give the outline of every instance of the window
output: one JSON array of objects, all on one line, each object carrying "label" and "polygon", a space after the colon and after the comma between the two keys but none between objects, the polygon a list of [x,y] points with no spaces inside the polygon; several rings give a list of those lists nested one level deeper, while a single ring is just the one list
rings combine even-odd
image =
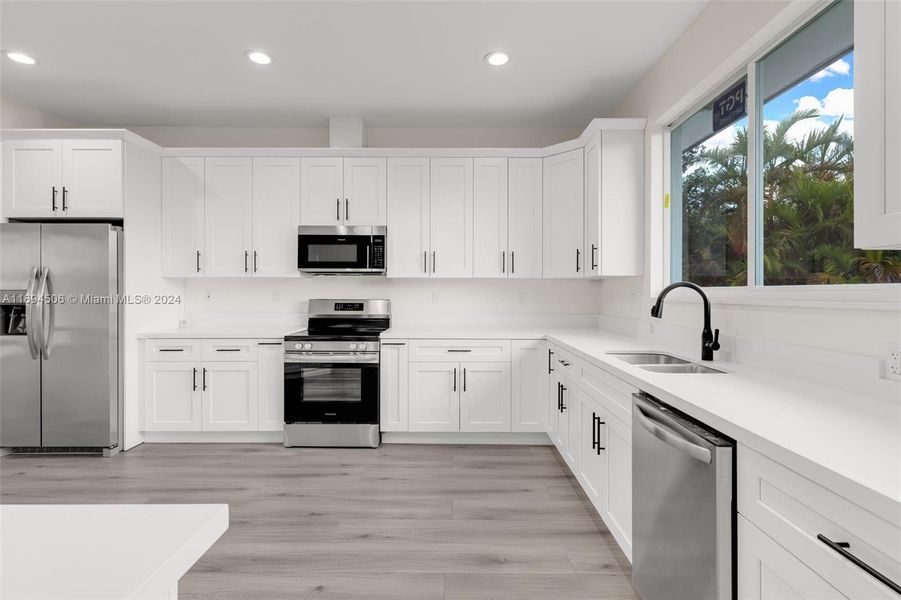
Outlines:
[{"label": "window", "polygon": [[[853,168],[854,164],[853,49],[853,3],[849,0],[835,3],[756,63],[749,65],[748,78],[754,77],[757,98],[746,98],[754,107],[752,122],[746,116],[729,123],[717,118],[716,110],[736,87],[730,85],[712,102],[688,118],[671,132],[671,168],[672,280],[684,279],[705,286],[763,285],[767,286],[901,282],[901,251],[864,251],[853,248]],[[748,245],[755,250],[748,256]]]}]

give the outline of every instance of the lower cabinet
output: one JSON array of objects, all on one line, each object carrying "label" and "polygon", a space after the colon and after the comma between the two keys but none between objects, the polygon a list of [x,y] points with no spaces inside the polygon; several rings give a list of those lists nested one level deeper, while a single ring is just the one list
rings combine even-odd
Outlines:
[{"label": "lower cabinet", "polygon": [[606,431],[606,411],[587,396],[580,406],[581,413],[579,419],[581,430],[581,440],[579,478],[582,483],[584,490],[598,511],[602,514],[606,513],[607,505],[608,477]]},{"label": "lower cabinet", "polygon": [[602,430],[607,456],[607,494],[604,511],[602,515],[608,527],[627,555],[631,557],[632,525],[632,455],[631,428],[616,418],[608,418]]},{"label": "lower cabinet", "polygon": [[409,394],[408,345],[406,341],[394,341],[382,342],[380,354],[380,428],[382,432],[409,431]]},{"label": "lower cabinet", "polygon": [[423,362],[425,363],[410,363],[409,430],[421,432],[455,432],[460,430],[460,406],[458,386],[459,363]]},{"label": "lower cabinet", "polygon": [[511,430],[511,374],[510,363],[461,363],[462,378],[460,387],[460,432],[503,432]]},{"label": "lower cabinet", "polygon": [[512,358],[511,430],[515,432],[545,432],[546,426],[545,391],[548,385],[547,354],[547,343],[542,340],[513,340],[511,344]]},{"label": "lower cabinet", "polygon": [[[210,360],[197,360],[186,354],[186,347],[200,344],[200,340],[146,340],[145,349],[152,348],[155,352],[145,357],[143,382],[144,430],[172,432],[183,431],[281,431],[284,425],[283,416],[283,355],[281,342],[262,342],[243,340],[230,344],[228,340],[215,340],[217,346],[234,351],[208,355],[218,357]],[[247,352],[238,352],[238,346],[250,348]],[[247,356],[256,360],[235,360]],[[210,345],[213,341],[204,339],[204,345]],[[168,360],[156,360],[164,356]]]}]

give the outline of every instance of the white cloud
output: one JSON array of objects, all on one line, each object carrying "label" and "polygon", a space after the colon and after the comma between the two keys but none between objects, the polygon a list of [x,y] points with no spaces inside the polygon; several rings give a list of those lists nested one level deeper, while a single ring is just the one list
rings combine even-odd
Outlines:
[{"label": "white cloud", "polygon": [[848,119],[853,119],[854,111],[854,98],[853,89],[845,88],[837,88],[830,91],[823,100],[822,114],[826,116],[839,116],[843,115]]},{"label": "white cloud", "polygon": [[823,110],[823,104],[820,100],[813,96],[804,96],[794,101],[797,105],[797,110],[807,110],[812,109],[821,113]]},{"label": "white cloud", "polygon": [[828,77],[831,77],[837,75],[848,75],[850,72],[850,64],[840,58],[839,60],[814,74],[809,79],[813,81],[818,81]]},{"label": "white cloud", "polygon": [[702,147],[706,149],[716,148],[728,146],[733,143],[737,130],[736,125],[733,124],[720,131],[702,143]]}]

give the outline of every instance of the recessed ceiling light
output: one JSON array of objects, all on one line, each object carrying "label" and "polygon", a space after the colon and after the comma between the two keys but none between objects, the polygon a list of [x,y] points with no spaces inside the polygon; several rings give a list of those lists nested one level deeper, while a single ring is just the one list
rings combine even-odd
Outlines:
[{"label": "recessed ceiling light", "polygon": [[29,65],[34,65],[37,61],[32,57],[24,53],[20,52],[11,51],[7,51],[6,56],[11,60],[18,63]]},{"label": "recessed ceiling light", "polygon": [[501,66],[506,64],[509,60],[509,56],[505,52],[499,51],[492,51],[485,56],[484,59],[489,65],[494,66]]},{"label": "recessed ceiling light", "polygon": [[269,55],[264,52],[260,51],[248,51],[246,54],[249,60],[257,64],[263,65],[267,65],[271,63],[272,59]]}]

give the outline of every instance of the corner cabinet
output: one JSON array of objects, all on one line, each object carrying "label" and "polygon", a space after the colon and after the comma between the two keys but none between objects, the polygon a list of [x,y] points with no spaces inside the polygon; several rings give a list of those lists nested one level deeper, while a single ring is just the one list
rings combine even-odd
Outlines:
[{"label": "corner cabinet", "polygon": [[584,195],[583,182],[584,166],[583,149],[579,148],[543,159],[543,278],[578,278],[583,276],[585,265],[583,250],[584,221],[583,214]]},{"label": "corner cabinet", "polygon": [[4,218],[83,218],[120,219],[124,215],[124,142],[119,139],[50,139],[24,140],[10,139],[3,142],[4,204]]},{"label": "corner cabinet", "polygon": [[897,109],[898,99],[901,95],[901,3],[893,0],[869,0],[854,3],[854,95],[855,109],[854,132],[854,246],[863,249],[901,249],[901,144],[901,114]]}]

